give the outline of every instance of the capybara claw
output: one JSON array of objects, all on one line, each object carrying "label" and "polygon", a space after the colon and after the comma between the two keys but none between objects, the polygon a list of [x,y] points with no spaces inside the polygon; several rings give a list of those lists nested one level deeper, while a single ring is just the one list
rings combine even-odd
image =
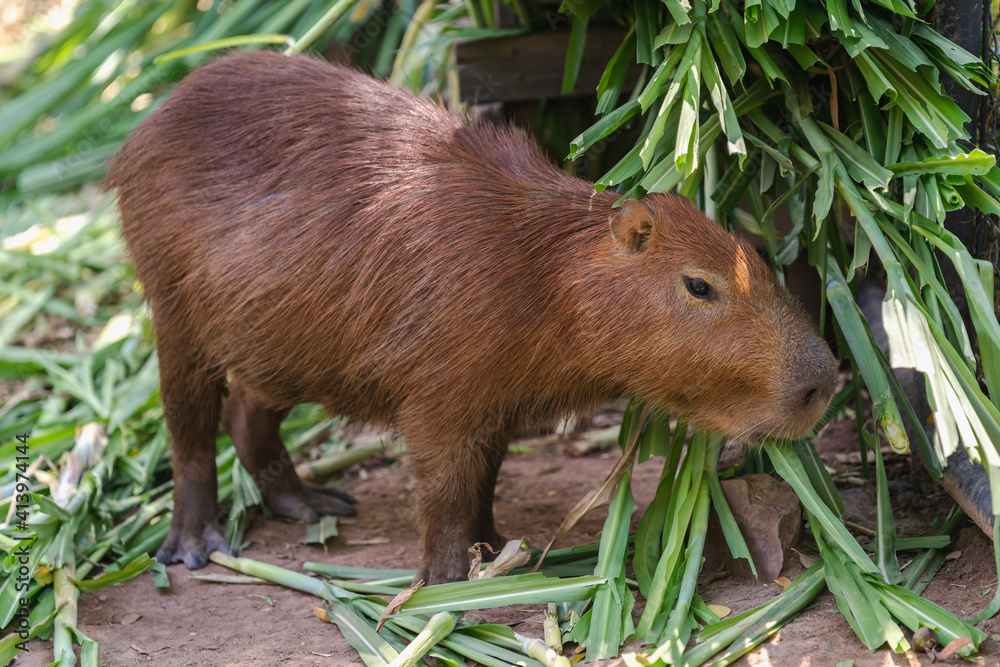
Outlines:
[{"label": "capybara claw", "polygon": [[208,556],[204,547],[205,546],[199,546],[186,551],[183,555],[183,561],[187,569],[199,569],[206,566],[208,562]]},{"label": "capybara claw", "polygon": [[235,555],[220,530],[216,526],[206,525],[200,536],[196,535],[186,535],[172,529],[164,543],[156,554],[156,560],[160,563],[166,565],[183,562],[188,569],[200,569],[208,564],[209,554],[214,551],[219,551],[231,556]]},{"label": "capybara claw", "polygon": [[348,494],[324,487],[310,485],[306,485],[298,492],[283,491],[271,494],[266,500],[269,509],[277,515],[310,523],[316,523],[321,515],[353,516],[357,514],[356,508],[352,505],[354,498]]},{"label": "capybara claw", "polygon": [[423,581],[425,585],[434,585],[468,580],[469,565],[466,559],[454,559],[447,561],[435,561],[429,562],[425,558],[414,579],[413,583]]}]

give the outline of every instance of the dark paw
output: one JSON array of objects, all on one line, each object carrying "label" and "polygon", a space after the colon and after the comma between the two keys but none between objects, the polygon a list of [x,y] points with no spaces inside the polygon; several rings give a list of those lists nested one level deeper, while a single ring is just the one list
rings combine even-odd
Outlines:
[{"label": "dark paw", "polygon": [[165,541],[156,554],[156,560],[165,565],[181,562],[185,564],[188,569],[199,569],[208,564],[208,555],[213,551],[219,551],[228,555],[234,555],[222,532],[214,525],[205,525],[200,534],[192,532],[185,532],[172,527]]},{"label": "dark paw", "polygon": [[299,492],[288,491],[272,493],[266,499],[267,507],[277,515],[310,523],[316,523],[321,515],[355,516],[358,510],[352,504],[356,500],[349,494],[325,487],[310,485],[305,485]]},{"label": "dark paw", "polygon": [[415,575],[413,582],[424,581],[425,585],[432,585],[462,581],[468,581],[470,562],[468,558],[452,559],[447,562],[423,562]]}]

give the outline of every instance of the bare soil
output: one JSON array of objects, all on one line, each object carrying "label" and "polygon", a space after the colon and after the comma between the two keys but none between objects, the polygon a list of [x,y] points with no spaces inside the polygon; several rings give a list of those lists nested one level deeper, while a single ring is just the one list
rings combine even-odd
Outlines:
[{"label": "bare soil", "polygon": [[[183,565],[170,566],[171,588],[156,589],[149,574],[80,598],[79,628],[100,644],[102,664],[112,667],[138,664],[235,666],[240,665],[362,665],[335,626],[313,617],[314,598],[275,586],[214,584],[190,579]],[[356,466],[346,474],[342,487],[358,497],[359,517],[341,522],[340,534],[324,547],[303,545],[304,526],[260,517],[250,527],[243,555],[299,571],[304,561],[386,568],[417,566],[419,541],[411,514],[410,478],[400,462],[382,460]],[[568,456],[565,446],[550,442],[507,457],[498,481],[496,515],[506,536],[526,536],[534,545],[544,545],[569,509],[610,471],[616,454],[612,449],[581,457]],[[859,643],[828,592],[819,597],[817,605],[777,633],[773,639],[739,661],[737,665],[822,666],[853,659],[855,667],[931,664],[928,656],[882,650],[871,654]],[[991,543],[978,529],[970,526],[962,530],[956,550],[923,595],[965,619],[973,618],[988,603],[997,580]],[[853,421],[831,424],[816,442],[827,464],[838,471],[835,478],[847,505],[847,520],[869,527],[875,527],[873,486],[862,482]],[[886,463],[897,500],[896,518],[902,533],[925,534],[934,533],[933,520],[943,521],[952,500],[912,470],[908,459],[894,458]],[[726,577],[702,586],[702,597],[740,613],[772,598],[781,588],[774,582],[757,582]],[[526,606],[481,612],[483,618],[512,625],[522,634],[541,636],[542,610]],[[654,493],[661,467],[655,459],[637,468],[632,481],[636,504],[634,525]],[[598,510],[585,517],[559,546],[587,543],[598,538],[606,513]],[[979,625],[991,637],[982,646],[975,664],[1000,666],[1000,618]],[[14,663],[22,667],[46,666],[52,659],[51,642],[35,641]],[[782,575],[792,579],[805,569],[794,554],[787,560]],[[225,569],[212,564],[204,571],[226,573]],[[809,546],[799,545],[798,550],[809,554]]]}]

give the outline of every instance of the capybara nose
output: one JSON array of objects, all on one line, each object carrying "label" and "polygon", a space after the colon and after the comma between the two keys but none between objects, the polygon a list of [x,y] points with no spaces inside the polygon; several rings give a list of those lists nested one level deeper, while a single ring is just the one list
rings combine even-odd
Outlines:
[{"label": "capybara nose", "polygon": [[835,390],[837,375],[836,362],[825,342],[817,336],[809,345],[801,359],[798,368],[794,368],[791,392],[787,395],[792,407],[812,412],[820,413],[825,409]]}]

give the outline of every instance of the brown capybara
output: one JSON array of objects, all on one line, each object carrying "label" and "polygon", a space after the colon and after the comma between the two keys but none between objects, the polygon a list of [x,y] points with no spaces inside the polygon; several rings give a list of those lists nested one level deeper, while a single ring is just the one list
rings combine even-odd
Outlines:
[{"label": "brown capybara", "polygon": [[808,320],[749,246],[730,235],[677,195],[655,194],[614,207],[617,197],[558,169],[512,128],[473,122],[359,73],[310,58],[258,51],[220,58],[190,74],[166,102],[137,128],[114,158],[106,183],[117,190],[127,245],[151,307],[159,357],[162,401],[173,444],[175,503],[172,527],[157,559],[200,567],[211,549],[228,550],[217,523],[215,440],[221,420],[272,511],[313,522],[319,513],[354,513],[350,498],[299,482],[279,435],[280,420],[295,403],[318,402],[331,413],[392,424],[405,436],[414,477],[424,553],[417,577],[433,583],[464,578],[469,546],[478,541],[499,545],[492,509],[495,481],[509,442],[525,425],[592,408],[609,399],[637,393],[710,429],[737,438],[804,436],[822,415],[835,387],[835,360]]}]

